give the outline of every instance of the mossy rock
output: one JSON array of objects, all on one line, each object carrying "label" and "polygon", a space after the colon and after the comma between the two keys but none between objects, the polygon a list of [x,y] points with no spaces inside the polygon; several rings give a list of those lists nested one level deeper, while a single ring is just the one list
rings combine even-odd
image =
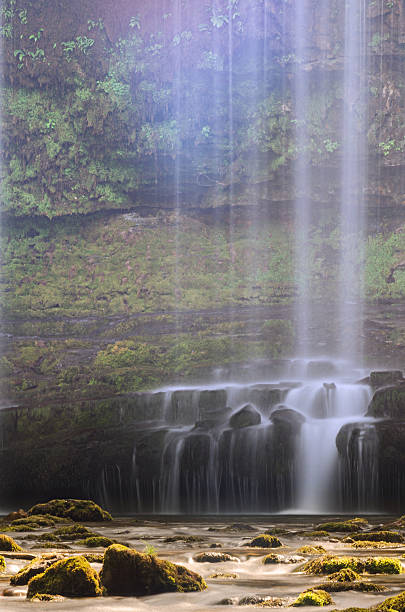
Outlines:
[{"label": "mossy rock", "polygon": [[58,602],[63,601],[63,597],[58,595],[54,595],[41,593],[42,594],[38,594],[31,598],[32,603],[33,602],[50,602],[50,601],[54,602]]},{"label": "mossy rock", "polygon": [[353,539],[357,541],[383,542],[400,543],[404,543],[404,537],[400,533],[391,531],[377,531],[375,532],[369,532],[356,534]]},{"label": "mossy rock", "polygon": [[200,575],[184,567],[158,558],[152,555],[145,554],[115,543],[106,550],[102,569],[100,573],[101,582],[106,589],[109,595],[115,595],[138,596],[176,591],[180,592],[199,591],[205,589],[207,585]]},{"label": "mossy rock", "polygon": [[96,522],[109,521],[113,519],[108,512],[104,510],[94,502],[90,500],[62,499],[56,499],[45,503],[41,503],[34,506],[28,511],[28,515],[35,515],[48,514],[60,517],[66,517],[75,521]]},{"label": "mossy rock", "polygon": [[270,548],[276,548],[282,546],[282,542],[275,536],[270,535],[266,534],[261,534],[252,539],[247,545],[251,547]]},{"label": "mossy rock", "polygon": [[390,558],[380,557],[371,558],[341,557],[326,555],[320,558],[312,560],[305,564],[302,569],[305,573],[314,575],[325,574],[332,574],[343,569],[350,569],[361,574],[365,572],[372,574],[400,574],[402,571],[402,566],[399,560]]},{"label": "mossy rock", "polygon": [[0,573],[4,572],[6,570],[6,566],[5,559],[3,556],[0,556]]},{"label": "mossy rock", "polygon": [[239,562],[239,559],[230,555],[230,554],[222,552],[201,552],[194,557],[194,561],[201,563],[205,563],[206,562],[210,563],[229,562],[227,561],[235,562]]},{"label": "mossy rock", "polygon": [[351,582],[346,582],[332,581],[316,585],[318,586],[312,587],[315,589],[319,589],[324,590],[328,592],[338,592],[353,591],[362,592],[379,593],[385,591],[387,587],[368,582],[359,581]]},{"label": "mossy rock", "polygon": [[405,612],[405,591],[395,596],[388,598],[378,605],[376,609],[385,612]]},{"label": "mossy rock", "polygon": [[102,536],[93,536],[80,540],[78,540],[77,543],[88,547],[103,547],[107,548],[116,542],[110,538]]},{"label": "mossy rock", "polygon": [[79,524],[75,524],[70,526],[60,528],[55,531],[53,535],[62,540],[81,540],[86,539],[92,537],[101,537],[96,533],[84,526]]},{"label": "mossy rock", "polygon": [[350,519],[346,521],[328,522],[322,523],[316,526],[316,530],[322,530],[330,532],[355,532],[359,531],[368,524],[366,520],[360,518],[358,519]]},{"label": "mossy rock", "polygon": [[25,518],[20,518],[12,521],[11,526],[14,527],[31,527],[35,528],[48,527],[55,527],[55,520],[47,516],[33,515]]},{"label": "mossy rock", "polygon": [[282,556],[275,553],[270,553],[272,554],[266,555],[263,559],[263,564],[278,564],[283,562],[283,558]]},{"label": "mossy rock", "polygon": [[302,532],[298,535],[305,537],[312,538],[326,538],[330,537],[330,535],[327,531],[323,530],[315,530],[313,531],[308,531]]},{"label": "mossy rock", "polygon": [[45,572],[31,578],[28,584],[28,588],[27,597],[30,599],[36,595],[44,593],[54,595],[60,595],[68,597],[91,597],[103,595],[98,574],[90,565],[84,557],[78,556],[58,561],[45,570]]},{"label": "mossy rock", "polygon": [[318,545],[313,546],[311,545],[306,545],[301,547],[296,551],[298,552],[296,553],[313,555],[318,554],[322,554],[326,553],[326,549],[322,546]]},{"label": "mossy rock", "polygon": [[24,550],[10,537],[6,535],[2,534],[0,534],[0,550],[3,551],[7,551],[16,552]]},{"label": "mossy rock", "polygon": [[62,555],[54,553],[48,553],[34,559],[21,569],[20,569],[18,573],[11,577],[10,584],[14,586],[19,586],[28,584],[29,580],[35,576],[44,572],[50,566],[63,558]]},{"label": "mossy rock", "polygon": [[361,579],[361,575],[356,572],[350,568],[344,568],[336,572],[329,575],[327,579],[331,581],[340,582],[353,582]]},{"label": "mossy rock", "polygon": [[306,606],[316,606],[320,607],[329,605],[333,603],[333,601],[329,593],[323,590],[312,590],[300,594],[296,600],[292,605],[293,607]]}]

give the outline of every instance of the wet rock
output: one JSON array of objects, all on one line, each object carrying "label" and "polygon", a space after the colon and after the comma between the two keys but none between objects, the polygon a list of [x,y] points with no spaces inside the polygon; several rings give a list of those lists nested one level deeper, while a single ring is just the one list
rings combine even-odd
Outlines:
[{"label": "wet rock", "polygon": [[0,573],[4,572],[6,570],[6,566],[5,559],[4,557],[0,555]]},{"label": "wet rock", "polygon": [[396,370],[388,370],[386,371],[372,371],[369,377],[369,381],[372,386],[376,388],[396,384],[401,382],[404,380],[402,371]]},{"label": "wet rock", "polygon": [[277,408],[272,412],[270,417],[271,421],[275,424],[287,425],[289,427],[291,434],[298,434],[301,428],[302,423],[305,421],[305,417],[301,414],[295,410],[283,406],[278,408]]},{"label": "wet rock", "polygon": [[44,602],[42,601],[51,602],[59,602],[64,601],[64,597],[60,596],[61,595],[42,594],[38,594],[31,598],[31,602]]},{"label": "wet rock", "polygon": [[27,598],[31,598],[38,594],[45,593],[53,595],[62,595],[68,597],[87,597],[102,596],[102,591],[98,574],[90,565],[84,557],[77,556],[58,561],[49,567],[42,573],[30,579],[28,586]]},{"label": "wet rock", "polygon": [[332,362],[325,360],[315,360],[309,362],[307,366],[307,376],[314,378],[319,378],[328,377],[336,375],[337,371],[336,365]]},{"label": "wet rock", "polygon": [[109,521],[113,519],[108,512],[104,510],[94,502],[90,500],[64,499],[55,499],[48,502],[35,505],[28,512],[29,515],[33,515],[48,514],[60,517],[66,517],[76,521],[84,521],[88,522],[97,521]]},{"label": "wet rock", "polygon": [[239,575],[235,573],[234,573],[217,572],[212,574],[208,577],[211,579],[222,579],[229,580],[238,579]]},{"label": "wet rock", "polygon": [[253,595],[247,595],[241,598],[240,597],[239,604],[240,606],[244,606],[257,605],[262,603],[267,602],[271,599],[269,596]]},{"label": "wet rock", "polygon": [[225,598],[216,603],[218,604],[216,605],[238,605],[239,599],[236,597],[232,597],[234,598]]},{"label": "wet rock", "polygon": [[210,544],[210,548],[222,548],[222,544],[217,542]]},{"label": "wet rock", "polygon": [[248,397],[249,401],[267,414],[270,409],[283,401],[287,393],[287,389],[278,388],[273,385],[264,385],[256,385],[249,388]]},{"label": "wet rock", "polygon": [[25,589],[11,588],[7,588],[3,590],[2,595],[5,597],[26,597],[26,593]]},{"label": "wet rock", "polygon": [[377,417],[375,418],[389,417],[393,419],[405,419],[405,383],[401,383],[396,385],[385,387],[376,391],[370,403],[367,414],[366,416]]},{"label": "wet rock", "polygon": [[260,534],[262,535],[257,536],[250,541],[247,545],[251,547],[272,548],[281,547],[282,545],[281,541],[275,536],[264,534]]},{"label": "wet rock", "polygon": [[232,415],[229,422],[230,427],[237,429],[258,425],[261,423],[261,415],[252,405],[248,404]]},{"label": "wet rock", "polygon": [[6,535],[0,534],[0,551],[8,551],[15,552],[22,551],[22,548],[10,537]]},{"label": "wet rock", "polygon": [[10,584],[14,586],[19,586],[28,584],[29,580],[36,575],[43,573],[44,571],[54,563],[62,559],[64,557],[60,554],[54,553],[48,553],[34,559],[20,570],[18,573],[11,577]]},{"label": "wet rock", "polygon": [[225,389],[215,389],[213,390],[204,390],[200,392],[198,400],[199,419],[203,420],[212,417],[213,413],[220,413],[226,409],[227,403],[227,393]]},{"label": "wet rock", "polygon": [[167,410],[166,417],[168,423],[175,424],[190,425],[195,423],[198,417],[198,407],[195,400],[196,391],[192,390],[177,390],[172,393],[170,403]]},{"label": "wet rock", "polygon": [[316,590],[310,590],[300,594],[292,605],[293,607],[306,606],[326,606],[334,603],[329,593],[323,590],[318,589]]},{"label": "wet rock", "polygon": [[25,518],[28,516],[27,512],[22,509],[18,509],[20,510],[14,511],[5,516],[4,519],[7,522],[12,522],[16,520]]},{"label": "wet rock", "polygon": [[200,591],[206,588],[206,583],[200,575],[184,567],[158,558],[153,555],[144,554],[117,544],[108,548],[105,553],[103,565],[100,575],[101,580],[109,595],[139,596],[176,591],[184,592],[193,591]]},{"label": "wet rock", "polygon": [[229,555],[231,554],[225,553],[205,552],[201,552],[194,557],[194,561],[201,563],[205,563],[206,562],[210,563],[229,562],[235,562],[239,563],[241,561],[236,557]]}]

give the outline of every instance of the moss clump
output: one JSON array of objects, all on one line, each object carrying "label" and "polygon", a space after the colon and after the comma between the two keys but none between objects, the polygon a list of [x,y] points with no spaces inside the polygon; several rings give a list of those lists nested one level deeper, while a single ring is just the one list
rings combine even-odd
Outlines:
[{"label": "moss clump", "polygon": [[281,541],[275,536],[270,535],[266,534],[262,534],[257,536],[250,541],[247,546],[253,547],[270,548],[274,548],[281,547],[282,545]]},{"label": "moss clump", "polygon": [[109,595],[116,595],[139,596],[164,592],[176,591],[180,592],[199,591],[205,589],[207,585],[200,575],[184,567],[158,558],[153,555],[144,554],[115,543],[106,550],[102,569],[100,573],[101,581]]},{"label": "moss clump", "polygon": [[48,516],[34,515],[29,517],[17,519],[11,522],[11,527],[25,527],[32,528],[51,527],[55,527],[55,520]]},{"label": "moss clump", "polygon": [[323,530],[331,532],[355,532],[360,531],[363,526],[367,525],[367,521],[364,519],[351,519],[346,521],[330,522],[321,523],[315,528],[318,530]]},{"label": "moss clump", "polygon": [[68,526],[57,529],[54,533],[54,536],[61,540],[79,540],[88,538],[93,537],[99,537],[99,534],[93,532],[86,527],[79,524]]},{"label": "moss clump", "polygon": [[387,531],[379,531],[375,532],[368,532],[354,535],[354,539],[357,541],[382,542],[399,543],[404,543],[404,538],[401,534],[397,532]]},{"label": "moss clump", "polygon": [[358,541],[354,540],[356,541],[352,541],[351,545],[353,548],[360,549],[365,549],[369,548],[378,549],[393,547],[398,547],[398,543],[387,542],[373,541],[361,540],[363,541]]},{"label": "moss clump", "polygon": [[403,592],[398,595],[388,598],[378,605],[376,609],[385,612],[405,612],[405,592]]},{"label": "moss clump", "polygon": [[34,559],[21,569],[18,573],[11,577],[10,582],[11,585],[16,586],[24,585],[28,584],[29,580],[35,576],[42,573],[54,563],[64,558],[59,554],[48,553]]},{"label": "moss clump", "polygon": [[178,536],[173,536],[165,538],[164,542],[167,543],[172,543],[180,541],[182,542],[191,543],[200,543],[205,541],[205,538],[200,536],[190,535],[189,536],[183,535],[176,535]]},{"label": "moss clump", "polygon": [[354,557],[338,557],[326,555],[323,557],[309,561],[304,565],[303,569],[304,573],[317,575],[322,574],[331,574],[339,571],[343,569],[350,569],[356,572],[362,573],[366,572],[372,574],[400,574],[402,571],[402,565],[398,559],[380,557],[363,559]]},{"label": "moss clump", "polygon": [[84,558],[79,556],[61,560],[53,564],[42,573],[30,579],[28,586],[27,598],[31,598],[38,594],[44,593],[54,595],[61,595],[69,597],[92,597],[102,595],[99,578],[97,573]]},{"label": "moss clump", "polygon": [[228,561],[239,562],[239,559],[230,555],[230,554],[222,552],[201,552],[194,557],[194,561],[202,563],[206,562],[211,563],[226,562]]},{"label": "moss clump", "polygon": [[15,552],[22,551],[22,548],[10,537],[6,535],[2,534],[0,534],[0,550],[3,551],[8,551]]},{"label": "moss clump", "polygon": [[6,565],[5,560],[3,556],[0,556],[0,573],[4,572],[6,568]]},{"label": "moss clump", "polygon": [[331,581],[340,582],[353,582],[361,579],[360,574],[349,568],[344,568],[339,571],[329,575],[327,579]]},{"label": "moss clump", "polygon": [[93,536],[80,540],[78,540],[77,543],[80,544],[90,547],[104,547],[106,548],[110,546],[115,543],[117,543],[115,541],[107,537],[101,536]]},{"label": "moss clump", "polygon": [[317,589],[321,589],[330,592],[343,592],[352,590],[359,592],[371,592],[378,593],[382,592],[386,590],[386,586],[382,586],[369,582],[342,582],[335,581],[323,583],[313,588]]},{"label": "moss clump", "polygon": [[329,593],[323,590],[312,590],[300,594],[296,600],[296,601],[291,605],[295,607],[308,605],[309,606],[320,606],[318,607],[329,605],[333,603],[333,601]]},{"label": "moss clump", "polygon": [[312,546],[310,545],[306,545],[301,547],[296,551],[298,552],[296,553],[313,555],[318,554],[322,554],[326,553],[326,549],[323,546],[319,545]]},{"label": "moss clump", "polygon": [[402,567],[401,562],[397,559],[384,557],[366,558],[365,565],[365,572],[372,574],[402,574]]},{"label": "moss clump", "polygon": [[48,502],[35,505],[28,512],[29,515],[35,515],[50,514],[59,517],[66,517],[76,521],[94,522],[109,521],[113,519],[110,514],[92,501],[88,500],[62,499],[56,499]]}]

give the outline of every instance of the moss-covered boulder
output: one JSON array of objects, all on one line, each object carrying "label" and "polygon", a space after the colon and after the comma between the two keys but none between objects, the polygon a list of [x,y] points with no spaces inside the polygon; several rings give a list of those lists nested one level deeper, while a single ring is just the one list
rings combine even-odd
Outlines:
[{"label": "moss-covered boulder", "polygon": [[376,609],[385,612],[405,612],[405,591],[395,596],[388,598],[378,605]]},{"label": "moss-covered boulder", "polygon": [[323,546],[319,545],[306,545],[297,549],[297,553],[302,554],[314,555],[325,554],[326,550]]},{"label": "moss-covered boulder", "polygon": [[28,511],[28,515],[33,515],[48,514],[60,517],[66,517],[75,521],[94,522],[109,521],[113,519],[108,512],[104,510],[94,502],[90,500],[62,499],[56,499],[45,503],[41,503],[34,506]]},{"label": "moss-covered boulder", "polygon": [[353,537],[354,540],[359,541],[380,542],[403,543],[405,538],[398,532],[386,531],[377,531],[376,532],[372,532],[356,533]]},{"label": "moss-covered boulder", "polygon": [[343,569],[350,569],[357,573],[384,574],[398,574],[402,573],[402,567],[401,562],[397,559],[381,557],[368,558],[348,557],[341,557],[329,555],[324,556],[307,562],[303,567],[303,571],[308,574],[332,574]]},{"label": "moss-covered boulder", "polygon": [[61,560],[53,564],[42,573],[30,579],[28,586],[27,598],[31,598],[38,594],[44,593],[54,595],[60,595],[68,597],[92,597],[102,595],[102,590],[97,572],[93,570],[88,561],[83,557],[78,556]]},{"label": "moss-covered boulder", "polygon": [[247,545],[251,547],[270,548],[282,547],[282,542],[275,536],[270,535],[266,534],[261,534],[252,539]]},{"label": "moss-covered boulder", "polygon": [[239,559],[227,553],[219,552],[202,552],[193,557],[195,561],[201,563],[207,562],[211,563],[228,562],[228,561],[235,562],[239,562]]},{"label": "moss-covered boulder", "polygon": [[5,558],[2,556],[0,556],[0,573],[4,572],[6,568]]},{"label": "moss-covered boulder", "polygon": [[106,550],[102,569],[100,573],[101,582],[106,589],[109,595],[139,596],[174,591],[184,592],[193,591],[200,591],[206,588],[206,583],[200,575],[184,567],[158,558],[153,555],[145,554],[115,543]]},{"label": "moss-covered boulder", "polygon": [[19,586],[28,584],[29,580],[35,576],[44,572],[49,567],[64,557],[62,555],[55,553],[48,553],[34,559],[27,564],[27,565],[20,569],[18,573],[11,577],[10,584],[14,586]]},{"label": "moss-covered boulder", "polygon": [[8,551],[15,552],[22,551],[22,548],[10,537],[6,535],[2,534],[0,534],[0,551]]},{"label": "moss-covered boulder", "polygon": [[370,373],[369,380],[371,385],[376,388],[390,385],[398,383],[403,381],[403,375],[402,371],[398,370],[388,370],[384,371],[373,371]]},{"label": "moss-covered boulder", "polygon": [[330,532],[356,532],[360,531],[363,527],[367,525],[367,521],[364,519],[358,518],[341,521],[327,522],[319,524],[315,529],[323,531],[322,530]]},{"label": "moss-covered boulder", "polygon": [[323,590],[311,590],[300,594],[292,605],[292,606],[296,607],[303,606],[318,606],[320,607],[329,605],[333,603],[333,601],[330,594]]}]

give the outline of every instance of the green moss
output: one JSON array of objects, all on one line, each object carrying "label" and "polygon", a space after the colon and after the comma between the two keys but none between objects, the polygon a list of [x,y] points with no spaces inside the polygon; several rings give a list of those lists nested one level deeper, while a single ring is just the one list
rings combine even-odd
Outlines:
[{"label": "green moss", "polygon": [[355,532],[360,531],[363,526],[367,524],[367,521],[364,519],[351,519],[351,520],[332,522],[328,522],[319,524],[316,529],[323,530],[331,532]]},{"label": "green moss", "polygon": [[320,606],[318,607],[329,605],[333,603],[332,599],[329,593],[325,591],[321,590],[314,590],[312,591],[307,591],[300,594],[296,600],[292,605],[293,607],[304,606],[306,605],[311,606]]},{"label": "green moss", "polygon": [[0,555],[0,573],[4,572],[6,570],[6,566],[5,559],[4,557]]},{"label": "green moss", "polygon": [[391,531],[378,531],[376,532],[367,532],[354,535],[353,539],[357,541],[384,542],[402,543],[404,540],[403,536],[400,533]]},{"label": "green moss", "polygon": [[92,501],[88,500],[62,499],[57,499],[44,503],[38,504],[32,507],[28,512],[29,515],[51,514],[56,516],[69,518],[75,521],[84,521],[88,522],[97,521],[109,521],[113,519],[110,514]]},{"label": "green moss", "polygon": [[22,548],[10,537],[6,535],[0,534],[0,550],[3,551],[11,551],[13,552],[22,551]]},{"label": "green moss", "polygon": [[376,609],[385,612],[405,612],[405,592],[403,592],[398,595],[389,598],[385,600],[380,604],[378,605]]},{"label": "green moss", "polygon": [[38,515],[33,515],[26,518],[17,519],[11,522],[11,527],[22,527],[35,528],[33,529],[44,527],[55,527],[55,520],[49,517]]},{"label": "green moss", "polygon": [[378,585],[374,583],[358,581],[359,582],[346,582],[333,581],[319,584],[313,589],[320,589],[324,590],[328,592],[342,592],[351,591],[362,592],[379,593],[388,589],[384,586]]},{"label": "green moss", "polygon": [[300,533],[300,536],[304,536],[310,538],[325,538],[330,537],[330,535],[327,531],[323,530],[316,530],[314,531],[307,531]]},{"label": "green moss", "polygon": [[263,564],[276,564],[281,563],[281,561],[280,556],[274,553],[267,555],[263,558]]},{"label": "green moss", "polygon": [[200,591],[206,588],[206,584],[202,577],[184,567],[159,559],[155,556],[144,554],[117,544],[109,547],[105,552],[103,566],[99,576],[109,595],[132,595],[139,596],[171,591],[187,592],[192,591]]},{"label": "green moss", "polygon": [[69,557],[71,558],[60,560],[52,565],[42,573],[30,579],[28,586],[27,598],[31,598],[35,595],[42,593],[54,595],[60,595],[68,597],[87,597],[100,596],[102,592],[98,575],[91,567],[89,563],[82,557]]},{"label": "green moss", "polygon": [[84,545],[90,547],[105,547],[105,549],[116,542],[110,538],[101,536],[94,536],[83,539],[79,539],[76,544]]},{"label": "green moss", "polygon": [[262,534],[257,536],[250,541],[247,545],[251,547],[272,548],[281,547],[282,545],[281,541],[277,537],[266,534]]},{"label": "green moss", "polygon": [[361,579],[360,574],[349,568],[344,568],[334,573],[329,575],[327,579],[331,581],[340,582],[353,582]]},{"label": "green moss", "polygon": [[326,555],[322,557],[308,562],[303,566],[303,571],[308,574],[332,574],[344,569],[349,569],[355,572],[362,573],[366,572],[372,574],[400,574],[402,570],[401,562],[397,559],[376,557],[376,558],[339,557]]},{"label": "green moss", "polygon": [[307,554],[311,555],[322,554],[326,553],[326,549],[322,546],[318,545],[312,546],[314,545],[306,545],[297,549],[297,553],[302,554]]},{"label": "green moss", "polygon": [[82,540],[88,538],[96,538],[101,537],[98,533],[93,532],[85,526],[78,524],[60,528],[55,531],[53,535],[61,540]]}]

